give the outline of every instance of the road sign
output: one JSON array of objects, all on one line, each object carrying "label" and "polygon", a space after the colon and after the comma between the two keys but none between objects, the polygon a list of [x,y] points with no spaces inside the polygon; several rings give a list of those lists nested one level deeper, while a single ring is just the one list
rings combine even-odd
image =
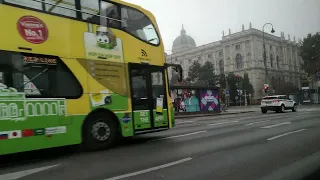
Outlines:
[{"label": "road sign", "polygon": [[319,81],[320,79],[320,71],[316,73],[316,77],[317,77]]}]

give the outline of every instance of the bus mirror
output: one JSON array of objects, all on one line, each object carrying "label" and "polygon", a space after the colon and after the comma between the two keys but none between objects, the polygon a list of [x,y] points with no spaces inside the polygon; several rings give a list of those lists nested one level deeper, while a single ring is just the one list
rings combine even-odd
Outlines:
[{"label": "bus mirror", "polygon": [[181,65],[177,64],[171,64],[165,63],[165,67],[168,68],[168,67],[172,67],[174,71],[175,70],[177,72],[178,76],[178,82],[181,82],[183,79],[183,70]]},{"label": "bus mirror", "polygon": [[182,82],[183,78],[183,71],[181,66],[180,65],[176,67],[176,71],[178,74],[178,82]]}]

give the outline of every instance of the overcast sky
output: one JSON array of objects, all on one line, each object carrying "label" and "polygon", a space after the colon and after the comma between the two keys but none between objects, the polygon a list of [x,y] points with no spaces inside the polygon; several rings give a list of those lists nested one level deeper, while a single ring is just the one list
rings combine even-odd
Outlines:
[{"label": "overcast sky", "polygon": [[[165,46],[165,51],[171,55],[172,44],[175,38],[180,35],[180,31],[183,23],[188,35],[195,39],[197,46],[209,43],[214,41],[221,40],[223,29],[227,35],[229,27],[232,33],[240,31],[244,23],[245,29],[249,29],[249,22],[252,22],[252,28],[261,29],[265,22],[271,22],[274,26],[276,36],[280,36],[280,32],[284,30],[286,39],[290,33],[292,40],[294,36],[302,38],[310,33],[320,32],[320,0],[125,0],[125,1],[142,6],[152,12],[156,17]],[[266,31],[270,32],[271,28],[266,26]]]}]

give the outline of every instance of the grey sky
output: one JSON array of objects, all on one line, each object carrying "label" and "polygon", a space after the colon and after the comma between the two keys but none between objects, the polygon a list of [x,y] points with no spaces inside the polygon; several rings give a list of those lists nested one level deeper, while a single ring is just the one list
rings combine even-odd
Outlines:
[{"label": "grey sky", "polygon": [[[229,27],[232,33],[240,31],[243,23],[247,30],[251,21],[253,28],[261,29],[265,22],[271,22],[274,26],[276,36],[280,36],[280,32],[284,30],[286,39],[290,33],[292,40],[294,36],[302,38],[309,33],[320,32],[320,0],[124,0],[139,5],[151,11],[156,16],[157,20],[165,46],[166,52],[171,54],[172,44],[173,40],[179,35],[183,23],[187,33],[195,39],[197,46],[215,41],[220,40],[222,35],[222,29],[227,35]],[[270,32],[271,28],[266,26],[266,32]]]}]

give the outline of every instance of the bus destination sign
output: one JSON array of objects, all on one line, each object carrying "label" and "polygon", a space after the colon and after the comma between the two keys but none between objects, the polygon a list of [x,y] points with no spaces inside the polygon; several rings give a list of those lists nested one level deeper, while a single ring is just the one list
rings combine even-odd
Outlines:
[{"label": "bus destination sign", "polygon": [[41,64],[56,65],[57,63],[57,59],[51,58],[38,57],[30,56],[23,56],[23,59],[25,63],[32,63]]}]

